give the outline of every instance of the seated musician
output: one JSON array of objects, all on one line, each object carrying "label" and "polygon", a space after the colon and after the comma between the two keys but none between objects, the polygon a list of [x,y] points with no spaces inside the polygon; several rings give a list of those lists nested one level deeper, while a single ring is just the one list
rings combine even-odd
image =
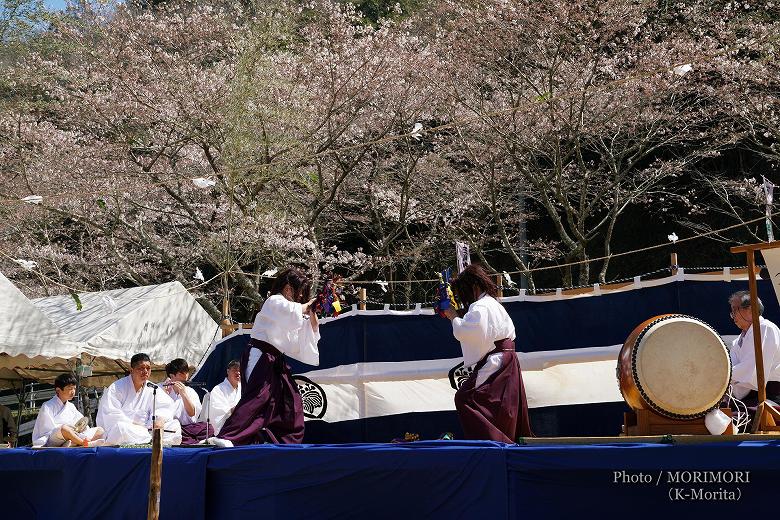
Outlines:
[{"label": "seated musician", "polygon": [[[731,308],[731,317],[741,332],[738,338],[733,341],[730,351],[732,363],[732,394],[749,408],[754,408],[758,405],[757,379],[753,333],[753,321],[751,297],[749,291],[738,291],[730,296],[729,301]],[[763,355],[764,377],[766,384],[766,395],[768,399],[780,404],[780,328],[772,322],[764,318],[760,317],[760,331]],[[759,316],[763,315],[764,307],[760,299],[756,300]]]},{"label": "seated musician", "polygon": [[70,401],[74,398],[77,384],[75,376],[71,373],[65,373],[57,376],[54,383],[56,395],[42,405],[35,422],[32,437],[34,446],[64,447],[71,446],[94,446],[102,443],[103,430],[99,427],[88,428],[86,419]]},{"label": "seated musician", "polygon": [[181,423],[182,437],[182,444],[195,444],[215,434],[213,428],[209,428],[208,434],[206,422],[198,422],[197,418],[201,414],[202,405],[197,392],[186,384],[189,378],[190,368],[186,360],[178,358],[166,364],[166,380],[160,383],[175,404],[174,417]]}]

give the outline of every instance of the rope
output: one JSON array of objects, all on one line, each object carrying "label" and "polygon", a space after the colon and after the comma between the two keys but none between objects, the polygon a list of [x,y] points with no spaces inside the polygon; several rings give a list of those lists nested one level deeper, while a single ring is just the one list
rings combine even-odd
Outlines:
[{"label": "rope", "polygon": [[[30,271],[54,285],[58,286],[76,294],[81,294],[97,292],[102,292],[84,288],[82,289],[76,288],[58,281],[50,277],[38,269],[31,269]],[[223,275],[223,273],[221,272],[208,279],[196,285],[188,287],[185,286],[184,291],[176,291],[162,296],[150,297],[136,298],[136,300],[152,300],[166,298],[176,294],[181,294],[192,291],[209,284]],[[0,249],[0,255],[13,262],[16,263],[16,259],[15,259]],[[115,289],[119,290],[123,289]]]}]

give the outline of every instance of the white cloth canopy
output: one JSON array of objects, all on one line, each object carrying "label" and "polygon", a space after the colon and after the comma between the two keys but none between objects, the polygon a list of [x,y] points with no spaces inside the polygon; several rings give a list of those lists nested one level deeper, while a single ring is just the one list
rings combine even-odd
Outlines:
[{"label": "white cloth canopy", "polygon": [[78,343],[68,336],[40,309],[33,304],[13,283],[0,272],[0,352],[11,356],[24,355],[28,357],[41,356],[53,357],[57,353],[65,350],[72,351],[78,349]]},{"label": "white cloth canopy", "polygon": [[176,358],[182,358],[191,364],[196,364],[209,344],[213,341],[219,326],[197,302],[181,283],[175,281],[163,284],[83,294],[79,295],[83,308],[79,311],[70,295],[36,299],[32,302],[69,337],[83,345],[84,352],[91,355],[124,359],[137,352],[147,353],[154,364],[164,364]]},{"label": "white cloth canopy", "polygon": [[22,378],[48,381],[64,370],[74,369],[77,357],[85,364],[92,364],[94,378],[87,383],[102,386],[125,375],[132,354],[143,352],[149,355],[154,365],[162,365],[176,358],[182,358],[192,365],[196,365],[219,331],[219,326],[180,282],[171,282],[158,285],[80,294],[81,311],[70,294],[30,300],[0,272],[0,388]]}]

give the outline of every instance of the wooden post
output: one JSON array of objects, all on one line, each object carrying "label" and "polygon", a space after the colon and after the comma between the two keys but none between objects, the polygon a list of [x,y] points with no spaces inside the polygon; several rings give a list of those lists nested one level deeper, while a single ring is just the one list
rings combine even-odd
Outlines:
[{"label": "wooden post", "polygon": [[495,281],[498,288],[498,297],[501,298],[503,297],[503,290],[502,286],[503,284],[502,279],[502,275],[498,274],[499,275],[495,275]]},{"label": "wooden post", "polygon": [[220,327],[222,330],[222,338],[226,337],[232,333],[235,329],[229,319],[223,319],[221,323],[220,322]]},{"label": "wooden post", "polygon": [[676,252],[673,252],[670,259],[671,273],[673,276],[677,274],[679,265],[678,262],[678,257]]},{"label": "wooden post", "polygon": [[361,287],[358,292],[358,299],[359,297],[358,308],[360,310],[366,310],[366,289]]},{"label": "wooden post", "polygon": [[147,515],[147,520],[158,520],[159,516],[161,487],[161,476],[162,454],[161,438],[162,430],[153,426],[152,435],[152,447],[149,492]]},{"label": "wooden post", "polygon": [[230,311],[231,311],[228,297],[226,294],[223,298],[223,305],[222,309],[223,319],[228,320],[229,320],[230,316]]},{"label": "wooden post", "polygon": [[764,403],[766,399],[766,386],[764,370],[763,355],[760,326],[760,317],[759,312],[755,266],[755,258],[753,250],[748,250],[747,257],[752,320],[752,325],[757,378],[758,400],[758,404],[756,415],[760,420],[753,420],[752,433],[763,429],[762,419],[764,414]]}]

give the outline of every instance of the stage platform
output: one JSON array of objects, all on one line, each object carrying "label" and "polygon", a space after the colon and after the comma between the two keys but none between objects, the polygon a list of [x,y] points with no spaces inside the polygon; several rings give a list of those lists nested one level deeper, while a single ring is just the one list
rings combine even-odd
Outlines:
[{"label": "stage platform", "polygon": [[[486,518],[495,519],[604,518],[723,518],[755,513],[774,513],[774,492],[780,479],[780,442],[775,435],[732,438],[695,438],[529,439],[527,445],[516,446],[489,442],[437,441],[394,444],[259,446],[224,449],[204,448],[165,448],[163,459],[161,519],[176,519],[311,518],[425,519]],[[133,448],[23,449],[0,449],[0,508],[7,519],[140,519],[146,516],[150,450]]]}]

